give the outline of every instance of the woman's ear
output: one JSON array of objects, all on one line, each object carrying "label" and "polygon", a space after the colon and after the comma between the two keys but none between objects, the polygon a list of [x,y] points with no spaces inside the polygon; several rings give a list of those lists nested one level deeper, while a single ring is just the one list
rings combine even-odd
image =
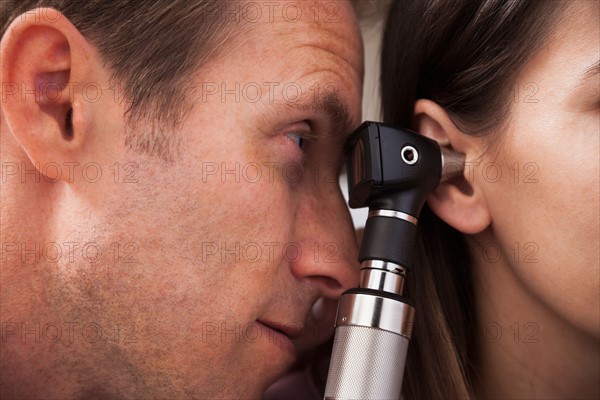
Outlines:
[{"label": "woman's ear", "polygon": [[10,24],[0,44],[0,72],[3,89],[2,113],[9,129],[19,145],[34,165],[44,165],[77,159],[89,132],[87,123],[92,103],[84,101],[81,96],[81,86],[95,79],[89,50],[90,45],[77,29],[59,12],[50,8],[37,8],[19,16]]},{"label": "woman's ear", "polygon": [[482,153],[483,139],[467,135],[460,131],[443,108],[431,100],[423,99],[416,102],[413,123],[413,129],[425,136],[437,141],[442,146],[449,147],[458,152],[465,154],[466,158],[465,170],[462,176],[440,184],[428,197],[427,202],[434,213],[448,224],[461,232],[468,234],[475,234],[480,232],[490,225],[491,217],[483,189],[480,184],[473,176],[471,168]]}]

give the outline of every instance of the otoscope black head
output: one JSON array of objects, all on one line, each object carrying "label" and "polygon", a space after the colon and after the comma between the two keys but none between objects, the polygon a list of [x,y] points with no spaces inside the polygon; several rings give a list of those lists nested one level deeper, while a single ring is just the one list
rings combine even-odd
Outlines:
[{"label": "otoscope black head", "polygon": [[349,191],[349,204],[353,209],[367,206],[399,211],[417,218],[428,194],[439,184],[442,174],[442,157],[440,148],[437,142],[411,131],[392,127],[379,123],[367,121],[362,124],[349,138],[346,144]]},{"label": "otoscope black head", "polygon": [[428,195],[440,182],[454,175],[462,173],[464,166],[464,156],[447,149],[443,149],[434,141],[409,130],[396,128],[379,123],[366,121],[348,139],[346,146],[350,207],[357,208],[369,206],[370,210],[359,255],[359,261],[370,260],[380,260],[395,263],[407,268],[411,268],[416,242],[416,228],[417,220]]}]

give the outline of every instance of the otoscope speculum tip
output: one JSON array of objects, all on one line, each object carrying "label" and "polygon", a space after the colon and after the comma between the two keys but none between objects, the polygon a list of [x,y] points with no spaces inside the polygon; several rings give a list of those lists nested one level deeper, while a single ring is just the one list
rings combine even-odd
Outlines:
[{"label": "otoscope speculum tip", "polygon": [[465,164],[465,155],[457,152],[445,147],[440,147],[442,159],[442,166],[441,177],[440,182],[444,182],[455,177],[463,175]]}]

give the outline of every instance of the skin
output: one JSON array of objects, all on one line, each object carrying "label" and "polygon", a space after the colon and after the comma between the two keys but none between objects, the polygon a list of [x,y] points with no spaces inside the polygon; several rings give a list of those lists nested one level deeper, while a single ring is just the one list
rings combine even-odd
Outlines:
[{"label": "skin", "polygon": [[[477,362],[478,381],[475,386],[475,397],[480,398],[549,399],[596,398],[600,396],[597,378],[600,374],[600,288],[599,243],[600,78],[598,67],[600,56],[600,8],[597,2],[576,2],[565,13],[546,43],[519,72],[515,84],[522,90],[511,108],[508,124],[499,134],[499,139],[489,151],[486,140],[465,135],[457,129],[443,109],[429,100],[418,101],[416,108],[421,132],[466,154],[468,168],[463,182],[441,185],[429,198],[430,207],[445,221],[466,234],[474,257],[475,294],[479,321],[477,346],[480,356]],[[529,82],[535,84],[537,102],[524,102],[533,89],[523,90]],[[487,175],[483,167],[492,162]]]},{"label": "skin", "polygon": [[[76,168],[71,180],[65,167],[55,183],[9,175],[2,186],[2,243],[25,243],[28,249],[56,242],[64,254],[52,263],[54,246],[47,257],[30,255],[22,261],[21,252],[3,248],[1,294],[3,331],[1,388],[2,398],[256,398],[293,363],[296,353],[326,339],[332,332],[331,312],[324,323],[310,316],[311,307],[320,298],[332,300],[357,283],[356,244],[350,219],[337,183],[343,140],[359,122],[363,67],[361,39],[350,3],[340,2],[336,24],[306,17],[295,24],[278,19],[255,24],[231,49],[196,73],[192,110],[182,125],[170,132],[179,142],[177,157],[170,163],[124,149],[125,104],[115,102],[111,94],[91,103],[79,89],[58,99],[43,98],[2,102],[2,159],[33,171],[37,162],[42,173],[49,163],[97,163],[104,175],[93,184]],[[30,88],[42,79],[53,83],[94,82],[107,89],[110,74],[95,49],[64,16],[47,23],[43,18],[18,18],[2,41],[2,82],[25,82]],[[258,82],[264,93],[256,103],[252,93],[236,102],[235,95],[202,95],[205,82],[225,83],[227,89]],[[295,347],[287,337],[266,326],[278,324],[301,330]],[[82,247],[90,241],[104,252],[93,264],[81,256]],[[65,140],[66,112],[73,108],[73,139]],[[222,167],[232,170],[239,164],[240,176],[208,173],[213,166]],[[280,90],[287,83],[301,86],[304,96],[292,102],[294,91]],[[127,163],[135,166],[134,183],[124,183]],[[39,341],[34,334],[22,336],[21,327],[35,329],[35,321],[40,323]],[[50,322],[63,327],[62,337],[54,343],[54,328],[45,329]],[[289,135],[297,132],[310,138],[301,148]],[[256,179],[256,169],[243,169],[252,162],[260,165],[263,177]],[[263,82],[278,82],[271,98]],[[78,243],[70,260],[65,244]],[[249,243],[256,243],[262,255],[257,259],[256,246],[241,250]],[[119,162],[119,179],[110,167]],[[103,336],[95,339],[98,326]]]}]

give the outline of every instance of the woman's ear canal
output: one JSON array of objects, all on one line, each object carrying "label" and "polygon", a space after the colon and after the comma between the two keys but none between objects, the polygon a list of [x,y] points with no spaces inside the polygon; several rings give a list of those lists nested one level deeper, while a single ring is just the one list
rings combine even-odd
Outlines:
[{"label": "woman's ear canal", "polygon": [[65,128],[64,135],[63,135],[65,139],[69,141],[72,140],[74,135],[73,130],[73,109],[72,107],[67,111],[66,115]]}]

